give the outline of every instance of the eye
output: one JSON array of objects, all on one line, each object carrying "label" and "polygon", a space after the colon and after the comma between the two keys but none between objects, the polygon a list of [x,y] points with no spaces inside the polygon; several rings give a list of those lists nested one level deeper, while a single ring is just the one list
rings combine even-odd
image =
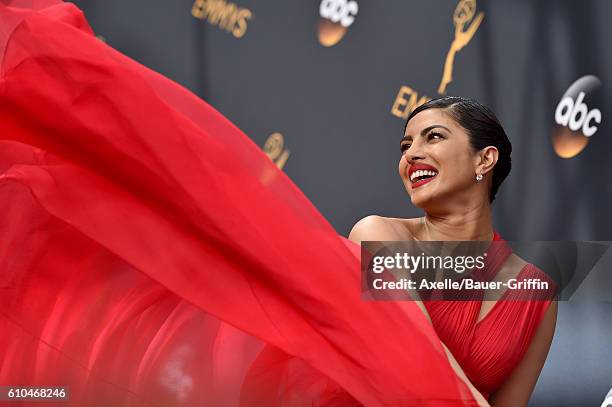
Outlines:
[{"label": "eye", "polygon": [[437,132],[429,132],[427,136],[427,140],[430,141],[438,139],[443,139],[444,137],[443,135]]},{"label": "eye", "polygon": [[411,143],[407,142],[402,142],[400,146],[401,152],[403,153],[409,149],[411,145]]}]

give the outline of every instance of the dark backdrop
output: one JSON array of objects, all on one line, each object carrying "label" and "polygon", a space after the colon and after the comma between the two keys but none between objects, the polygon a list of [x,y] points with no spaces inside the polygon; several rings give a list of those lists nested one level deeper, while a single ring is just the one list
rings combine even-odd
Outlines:
[{"label": "dark backdrop", "polygon": [[[475,11],[456,14],[458,1],[358,1],[358,12],[344,14],[351,22],[338,42],[328,47],[335,34],[343,31],[341,22],[332,22],[334,9],[340,17],[350,1],[337,1],[328,19],[321,17],[321,1],[189,0],[84,0],[74,2],[85,11],[96,33],[115,48],[184,85],[216,107],[262,147],[273,133],[285,143],[278,153],[269,153],[341,234],[346,235],[356,221],[369,213],[397,217],[421,216],[420,211],[412,206],[398,175],[399,143],[411,99],[438,96],[445,63],[456,33],[455,19],[464,32],[484,16],[468,43],[456,53],[446,94],[475,97],[496,112],[513,145],[513,168],[494,204],[495,228],[508,240],[612,240],[612,218],[608,212],[612,203],[611,161],[612,139],[610,134],[612,69],[611,1],[462,1],[460,9]],[[560,406],[599,405],[612,385],[610,303],[590,301],[561,304],[554,344],[532,400],[531,406]],[[587,109],[599,109],[602,117],[595,134],[587,138],[576,130],[568,137],[588,144],[576,156],[561,158],[553,148],[552,135],[565,129],[555,125],[555,108],[571,84],[585,75],[594,75],[600,83],[584,91]]]}]

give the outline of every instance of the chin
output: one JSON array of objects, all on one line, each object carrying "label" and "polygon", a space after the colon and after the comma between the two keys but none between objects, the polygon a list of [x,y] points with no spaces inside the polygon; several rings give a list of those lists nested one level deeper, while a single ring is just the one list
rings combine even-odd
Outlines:
[{"label": "chin", "polygon": [[416,197],[414,193],[410,196],[411,200],[411,201],[414,206],[425,210],[427,206],[431,205],[431,197],[427,194],[420,194],[420,197],[418,193]]},{"label": "chin", "polygon": [[[442,194],[438,191],[430,190],[421,190],[416,192],[414,190],[410,195],[411,201],[414,206],[419,208],[427,212],[431,210],[432,212],[435,208],[439,208],[442,203],[443,206],[445,199]],[[445,196],[449,196],[446,193]]]}]

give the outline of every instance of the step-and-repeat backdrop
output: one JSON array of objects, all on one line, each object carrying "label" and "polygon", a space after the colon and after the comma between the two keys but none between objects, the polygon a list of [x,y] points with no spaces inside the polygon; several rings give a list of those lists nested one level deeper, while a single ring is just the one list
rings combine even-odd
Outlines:
[{"label": "step-and-repeat backdrop", "polygon": [[[85,12],[98,36],[111,46],[184,85],[216,107],[250,136],[294,181],[341,234],[346,235],[356,221],[369,213],[395,217],[421,216],[420,211],[412,206],[396,171],[400,154],[399,143],[407,115],[416,105],[439,95],[472,96],[495,110],[513,145],[513,169],[494,202],[495,227],[507,240],[612,240],[612,159],[612,126],[612,48],[611,3],[607,0],[576,1],[476,0],[403,1],[381,0],[172,0],[75,0]],[[599,405],[612,385],[612,303],[589,301],[561,304],[555,341],[530,406],[560,406]]]}]

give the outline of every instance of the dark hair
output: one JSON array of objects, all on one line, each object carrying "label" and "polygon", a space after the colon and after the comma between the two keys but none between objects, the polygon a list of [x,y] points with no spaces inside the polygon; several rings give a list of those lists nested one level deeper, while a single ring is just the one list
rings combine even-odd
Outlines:
[{"label": "dark hair", "polygon": [[490,109],[473,99],[451,96],[445,96],[433,99],[419,106],[413,110],[407,119],[406,124],[418,113],[431,108],[445,109],[448,114],[467,132],[472,149],[476,152],[488,146],[495,146],[499,153],[498,160],[494,167],[492,177],[492,186],[488,197],[492,203],[501,184],[508,175],[511,168],[511,156],[512,146],[505,132],[494,113]]}]

